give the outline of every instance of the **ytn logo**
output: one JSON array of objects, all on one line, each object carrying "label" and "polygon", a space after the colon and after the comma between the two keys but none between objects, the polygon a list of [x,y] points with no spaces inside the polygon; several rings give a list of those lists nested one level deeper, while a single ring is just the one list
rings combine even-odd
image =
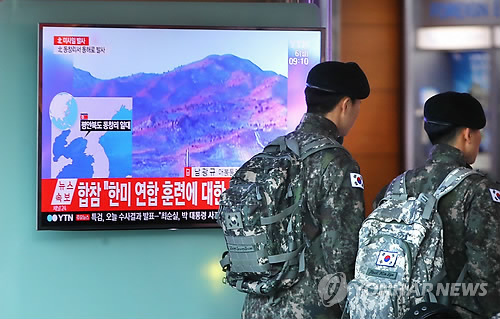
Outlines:
[{"label": "ytn logo", "polygon": [[68,222],[69,221],[73,221],[73,215],[69,214],[51,214],[47,215],[47,221],[50,222],[64,221]]}]

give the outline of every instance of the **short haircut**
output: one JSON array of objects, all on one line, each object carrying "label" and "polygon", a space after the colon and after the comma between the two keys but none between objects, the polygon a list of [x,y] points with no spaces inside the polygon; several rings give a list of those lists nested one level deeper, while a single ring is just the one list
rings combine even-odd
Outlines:
[{"label": "short haircut", "polygon": [[433,145],[438,144],[452,144],[460,132],[464,127],[438,124],[434,123],[424,122],[424,128],[430,140]]},{"label": "short haircut", "polygon": [[[329,92],[309,87],[305,87],[305,95],[307,107],[307,112],[317,114],[324,115],[332,111],[335,107],[344,97],[348,97],[348,95]],[[350,97],[353,101],[355,100],[351,97]]]}]

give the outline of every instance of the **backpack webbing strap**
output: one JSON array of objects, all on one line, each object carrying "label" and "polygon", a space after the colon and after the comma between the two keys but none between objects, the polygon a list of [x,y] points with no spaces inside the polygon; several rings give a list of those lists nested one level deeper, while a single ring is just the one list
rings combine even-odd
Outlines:
[{"label": "backpack webbing strap", "polygon": [[437,273],[429,282],[432,283],[432,287],[436,287],[437,284],[443,281],[445,278],[447,274],[445,268],[441,268],[443,269]]},{"label": "backpack webbing strap", "polygon": [[441,183],[433,194],[420,194],[418,199],[425,203],[425,207],[422,216],[423,219],[429,220],[432,214],[433,209],[435,208],[440,198],[452,191],[456,187],[466,178],[471,175],[476,174],[482,174],[466,167],[458,167],[451,171],[445,178]]},{"label": "backpack webbing strap", "polygon": [[461,271],[459,276],[457,280],[456,279],[456,283],[462,283],[464,281],[466,272],[467,272],[467,264],[465,264]]},{"label": "backpack webbing strap", "polygon": [[[437,286],[439,283],[443,283],[447,275],[445,268],[443,268],[439,273],[432,278],[429,282],[431,285],[429,288],[422,291],[422,295],[428,294],[427,295],[430,302],[437,303],[445,305],[449,305],[449,299],[447,294],[444,294],[437,296],[436,292]],[[461,282],[457,280],[457,284]]]},{"label": "backpack webbing strap", "polygon": [[[337,148],[344,149],[346,153],[350,155],[344,147],[340,143],[335,140],[326,137],[327,141],[325,145],[325,139],[321,139],[310,143],[305,145],[302,150],[302,154],[300,159],[303,161],[309,156],[323,150],[329,149],[333,149]],[[317,222],[307,207],[307,203],[304,203],[305,209],[308,212],[304,214],[304,218],[307,224],[311,225],[316,228],[314,235],[308,234],[312,237],[310,238],[306,232],[304,238],[306,242],[308,247],[311,245],[311,240],[315,238],[322,231],[319,227]],[[330,162],[332,162],[335,156],[332,152],[325,152],[321,160],[321,169],[320,178],[322,179]],[[303,262],[305,260],[304,251],[300,257]]]},{"label": "backpack webbing strap", "polygon": [[305,246],[301,253],[299,259],[299,272],[301,272],[305,271]]},{"label": "backpack webbing strap", "polygon": [[[429,297],[429,301],[439,303],[444,305],[448,305],[449,303],[449,299],[447,294],[444,294],[437,296],[437,285],[440,283],[444,282],[445,279],[447,275],[445,268],[443,268],[440,272],[429,281],[432,285],[432,291],[427,291],[427,293]],[[432,301],[435,300],[437,301]]]},{"label": "backpack webbing strap", "polygon": [[296,211],[300,208],[301,204],[300,200],[299,202],[297,202],[291,206],[286,208],[281,212],[278,214],[268,217],[260,217],[261,223],[261,225],[267,225],[272,224],[278,221],[282,220]]},{"label": "backpack webbing strap", "polygon": [[279,146],[286,145],[284,141],[285,141],[285,136],[279,136],[272,141],[266,145],[266,147],[271,146]]},{"label": "backpack webbing strap", "polygon": [[432,214],[434,208],[437,202],[437,200],[435,196],[430,194],[421,193],[418,198],[419,201],[425,204],[424,209],[422,214],[422,218],[426,220],[429,220]]},{"label": "backpack webbing strap", "polygon": [[330,138],[325,138],[313,141],[307,144],[300,150],[297,140],[294,138],[288,138],[285,136],[279,136],[271,142],[264,148],[264,152],[272,152],[274,148],[279,148],[280,151],[284,151],[287,147],[298,156],[300,156],[300,160],[303,160],[313,154],[320,151],[327,149],[340,148],[345,149],[339,142]]},{"label": "backpack webbing strap", "polygon": [[279,136],[268,144],[264,149],[264,151],[270,151],[272,147],[279,147],[280,152],[281,151],[285,151],[287,147],[288,148],[298,156],[299,156],[300,152],[299,151],[299,147],[298,143],[296,139],[290,138],[286,138],[286,136]]},{"label": "backpack webbing strap", "polygon": [[274,148],[279,148],[280,151],[284,151],[288,148],[289,149],[298,156],[300,155],[300,159],[303,160],[309,156],[319,151],[330,148],[344,148],[339,142],[329,138],[325,139],[321,139],[317,140],[305,145],[302,150],[299,149],[299,145],[296,139],[284,136],[279,136],[268,144],[264,149],[264,151],[270,151]]},{"label": "backpack webbing strap", "polygon": [[[427,294],[430,302],[436,302],[445,305],[449,305],[449,296],[445,295],[440,295],[438,299],[434,291],[438,284],[443,282],[447,275],[446,271],[444,268],[428,282],[432,284],[430,288],[434,290],[432,291],[428,289],[422,291],[422,295]],[[455,282],[456,284],[460,284],[464,282],[465,275],[467,271],[467,264],[465,264],[460,273],[459,276]]]},{"label": "backpack webbing strap", "polygon": [[304,244],[299,247],[299,248],[287,253],[285,253],[274,255],[268,256],[269,263],[272,264],[285,262],[293,259],[297,257],[299,253],[301,253],[305,246],[305,244]]},{"label": "backpack webbing strap", "polygon": [[294,139],[285,139],[285,142],[288,148],[293,151],[296,155],[299,155],[300,153],[298,142]]},{"label": "backpack webbing strap", "polygon": [[384,197],[384,198],[388,198],[401,201],[406,200],[408,196],[406,188],[406,172],[404,172],[404,173],[396,177],[391,183],[388,188]]},{"label": "backpack webbing strap", "polygon": [[434,303],[438,303],[438,301],[436,295],[432,292],[428,292],[429,300],[430,302]]},{"label": "backpack webbing strap", "polygon": [[295,258],[288,261],[286,263],[287,266],[291,266],[298,265],[298,269],[294,268],[295,269],[289,269],[287,273],[281,276],[282,278],[287,279],[292,279],[296,277],[297,273],[299,273],[305,271],[305,257],[306,245],[302,245],[301,247],[303,247],[302,250],[298,256],[298,258]]},{"label": "backpack webbing strap", "polygon": [[261,233],[257,235],[247,236],[231,236],[227,235],[226,237],[227,241],[228,244],[235,245],[253,245],[263,243],[265,243],[267,239],[266,240],[266,235],[265,233]]},{"label": "backpack webbing strap", "polygon": [[325,145],[325,139],[323,139],[317,140],[305,145],[301,151],[301,154],[300,159],[303,160],[308,157],[317,152],[327,149],[340,148],[344,148],[341,144],[334,140],[328,138],[328,140]]},{"label": "backpack webbing strap", "polygon": [[477,171],[464,167],[458,167],[451,171],[442,182],[434,193],[434,197],[438,200],[442,197],[450,192],[457,186],[466,178],[471,175],[476,174],[482,175]]}]

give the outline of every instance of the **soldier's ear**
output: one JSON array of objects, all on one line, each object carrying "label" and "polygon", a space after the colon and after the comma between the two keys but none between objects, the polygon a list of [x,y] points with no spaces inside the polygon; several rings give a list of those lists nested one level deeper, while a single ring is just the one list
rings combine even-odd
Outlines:
[{"label": "soldier's ear", "polygon": [[347,97],[342,98],[340,102],[339,102],[342,114],[343,113],[345,113],[347,111],[348,107],[352,106],[352,102],[351,98]]},{"label": "soldier's ear", "polygon": [[469,128],[464,128],[462,132],[462,135],[466,143],[470,144],[471,142],[472,144],[472,138],[471,129]]},{"label": "soldier's ear", "polygon": [[[467,136],[470,136],[470,133],[466,131],[468,129],[466,128],[459,128],[456,133],[454,140],[454,144],[458,144],[457,145],[466,143],[468,140]],[[470,140],[470,137],[469,138]]]}]

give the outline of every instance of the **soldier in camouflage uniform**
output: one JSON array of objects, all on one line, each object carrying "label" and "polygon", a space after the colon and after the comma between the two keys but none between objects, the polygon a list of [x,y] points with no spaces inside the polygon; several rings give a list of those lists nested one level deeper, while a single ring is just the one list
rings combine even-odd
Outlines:
[{"label": "soldier in camouflage uniform", "polygon": [[[344,147],[320,151],[306,158],[304,165],[306,171],[304,185],[308,211],[304,228],[306,234],[312,241],[311,247],[306,252],[306,270],[300,281],[289,289],[280,292],[277,296],[269,297],[248,294],[243,307],[242,318],[248,319],[281,318],[285,319],[298,318],[303,319],[340,318],[342,310],[339,304],[328,304],[318,291],[318,285],[324,276],[341,272],[345,273],[348,281],[353,275],[354,265],[357,248],[358,232],[364,217],[363,183],[358,164]],[[361,99],[368,97],[370,88],[366,76],[356,63],[344,63],[333,61],[318,64],[308,73],[306,92],[307,111],[296,130],[292,133],[301,147],[311,141],[326,137],[340,142],[352,127],[359,113]],[[322,173],[322,162],[328,151],[331,160]]]},{"label": "soldier in camouflage uniform", "polygon": [[[466,264],[465,284],[487,284],[486,295],[473,297],[462,294],[450,297],[450,304],[464,319],[475,318],[489,318],[500,312],[500,185],[484,175],[472,174],[453,190],[439,201],[438,211],[443,222],[444,248],[444,260],[448,282],[454,283]],[[449,172],[458,167],[468,167],[475,162],[481,140],[480,130],[485,126],[486,120],[481,104],[468,93],[446,92],[431,97],[424,105],[424,127],[433,145],[429,158],[424,166],[407,172],[406,177],[406,184],[408,195],[413,196],[422,192],[434,191]],[[376,203],[384,196],[384,188],[376,198]]]}]

